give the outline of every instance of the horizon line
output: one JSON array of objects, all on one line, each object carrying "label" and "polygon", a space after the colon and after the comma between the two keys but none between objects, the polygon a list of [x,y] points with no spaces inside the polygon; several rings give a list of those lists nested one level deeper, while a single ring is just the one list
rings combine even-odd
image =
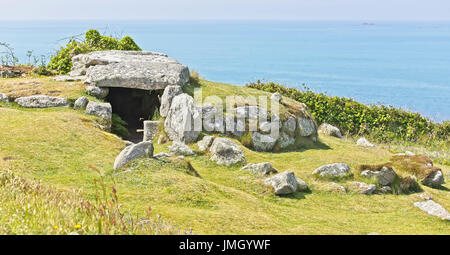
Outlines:
[{"label": "horizon line", "polygon": [[321,21],[344,22],[450,22],[450,18],[448,19],[340,19],[304,18],[131,18],[127,19],[121,18],[33,18],[10,18],[4,19],[0,18],[0,21]]}]

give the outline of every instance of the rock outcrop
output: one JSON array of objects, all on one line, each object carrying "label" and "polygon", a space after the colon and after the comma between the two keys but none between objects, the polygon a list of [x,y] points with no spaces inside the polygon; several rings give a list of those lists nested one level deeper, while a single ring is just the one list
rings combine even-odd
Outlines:
[{"label": "rock outcrop", "polygon": [[7,96],[5,95],[7,94],[1,93],[0,94],[0,102],[9,102],[9,100]]},{"label": "rock outcrop", "polygon": [[197,144],[199,151],[204,152],[208,150],[212,144],[214,139],[214,137],[212,136],[204,136],[203,139],[198,142],[197,143]]},{"label": "rock outcrop", "polygon": [[258,132],[252,132],[251,138],[252,138],[253,149],[255,149],[257,151],[272,151],[272,150],[275,145],[277,141],[277,139],[269,134],[268,135],[262,134]]},{"label": "rock outcrop", "polygon": [[216,162],[217,164],[224,165],[228,166],[236,164],[245,164],[246,161],[243,150],[234,142],[228,139],[224,138],[215,138],[209,150],[211,154],[210,160]]},{"label": "rock outcrop", "polygon": [[74,108],[77,109],[84,109],[88,106],[87,105],[89,102],[88,98],[84,96],[83,96],[79,98],[74,102]]},{"label": "rock outcrop", "polygon": [[437,203],[432,200],[426,200],[428,201],[417,202],[413,205],[433,216],[438,217],[444,220],[450,220],[450,214],[444,207]]},{"label": "rock outcrop", "polygon": [[182,87],[178,85],[170,85],[165,88],[160,100],[161,105],[160,106],[160,114],[162,117],[166,117],[169,111],[173,98],[183,93]]},{"label": "rock outcrop", "polygon": [[44,95],[32,95],[34,96],[20,97],[18,98],[14,101],[18,104],[23,107],[30,108],[39,108],[58,107],[63,107],[68,106],[68,102],[65,98],[48,96]]},{"label": "rock outcrop", "polygon": [[143,124],[143,130],[144,132],[143,137],[143,141],[152,141],[156,136],[159,132],[160,121],[144,121]]},{"label": "rock outcrop", "polygon": [[376,179],[376,180],[380,185],[384,186],[389,185],[393,183],[397,176],[396,172],[391,168],[386,166],[383,166],[380,170],[376,171],[369,170],[365,170],[361,171],[361,176],[362,176],[368,179]]},{"label": "rock outcrop", "polygon": [[262,175],[268,175],[273,174],[279,172],[268,162],[264,162],[262,163],[252,163],[248,164],[241,169],[244,170],[249,170],[253,172],[254,173]]},{"label": "rock outcrop", "polygon": [[376,185],[372,184],[368,184],[363,182],[352,182],[353,187],[357,190],[356,191],[362,194],[369,195],[373,194],[376,189]]},{"label": "rock outcrop", "polygon": [[323,123],[323,124],[319,126],[318,131],[321,134],[328,135],[326,136],[331,136],[339,138],[343,137],[339,129],[336,127],[326,123]]},{"label": "rock outcrop", "polygon": [[267,185],[271,185],[274,189],[274,193],[277,195],[284,195],[291,194],[297,192],[299,185],[296,178],[294,173],[292,172],[287,172],[287,171],[278,174],[269,178],[265,179],[264,182]]},{"label": "rock outcrop", "polygon": [[75,76],[65,75],[61,75],[53,78],[54,81],[63,82],[68,82],[81,81],[86,79],[86,77],[84,76]]},{"label": "rock outcrop", "polygon": [[87,104],[85,113],[90,115],[94,115],[107,119],[111,119],[112,117],[112,108],[110,103],[103,103],[90,101],[88,104]]},{"label": "rock outcrop", "polygon": [[333,163],[335,164],[330,164],[322,166],[313,171],[312,174],[327,178],[333,178],[346,176],[350,174],[350,168],[347,164],[341,163]]},{"label": "rock outcrop", "polygon": [[271,95],[271,100],[276,102],[280,102],[282,98],[282,95],[278,92],[276,92]]},{"label": "rock outcrop", "polygon": [[123,150],[121,152],[116,158],[114,164],[114,169],[118,169],[122,167],[129,162],[135,159],[143,157],[147,157],[148,158],[153,156],[153,144],[150,142],[140,142],[142,143],[135,144],[128,146]]},{"label": "rock outcrop", "polygon": [[358,146],[367,147],[374,147],[374,144],[370,143],[366,138],[362,137],[363,138],[359,138],[356,143]]},{"label": "rock outcrop", "polygon": [[145,51],[97,51],[86,54],[81,54],[72,58],[73,66],[69,76],[86,76],[86,82],[99,87],[116,87],[131,88],[147,90],[161,90],[170,85],[175,85],[184,86],[189,80],[189,71],[187,67],[182,65],[174,59],[164,54],[160,53]]},{"label": "rock outcrop", "polygon": [[181,94],[173,98],[169,111],[165,120],[164,127],[167,134],[171,141],[180,141],[186,143],[195,142],[200,134],[201,128],[201,116],[198,109],[195,105],[192,97],[186,94]]},{"label": "rock outcrop", "polygon": [[422,184],[432,187],[438,187],[445,183],[445,179],[443,174],[441,170],[439,170],[432,172],[432,173],[422,180]]},{"label": "rock outcrop", "polygon": [[88,94],[95,97],[99,99],[103,99],[107,97],[109,93],[109,88],[102,88],[94,86],[86,86],[85,88]]},{"label": "rock outcrop", "polygon": [[175,140],[171,146],[169,146],[169,152],[174,155],[183,156],[191,156],[195,154],[187,145],[182,142],[176,141]]},{"label": "rock outcrop", "polygon": [[301,136],[308,136],[313,135],[316,131],[316,127],[314,121],[311,119],[303,117],[301,117],[297,119],[297,127]]}]

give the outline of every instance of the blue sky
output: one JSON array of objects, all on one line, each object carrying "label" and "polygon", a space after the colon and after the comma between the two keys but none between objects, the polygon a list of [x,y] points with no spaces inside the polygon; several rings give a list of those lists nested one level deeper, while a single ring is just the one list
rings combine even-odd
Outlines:
[{"label": "blue sky", "polygon": [[0,19],[277,19],[322,20],[450,20],[450,0],[445,0],[161,0],[157,1],[153,0],[21,0],[17,1],[5,0],[0,0]]}]

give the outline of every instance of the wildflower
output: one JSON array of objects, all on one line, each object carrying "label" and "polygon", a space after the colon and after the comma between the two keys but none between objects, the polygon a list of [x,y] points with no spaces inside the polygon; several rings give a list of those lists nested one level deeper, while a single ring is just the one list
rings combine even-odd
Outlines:
[{"label": "wildflower", "polygon": [[74,228],[77,229],[81,228],[81,225],[75,225]]}]

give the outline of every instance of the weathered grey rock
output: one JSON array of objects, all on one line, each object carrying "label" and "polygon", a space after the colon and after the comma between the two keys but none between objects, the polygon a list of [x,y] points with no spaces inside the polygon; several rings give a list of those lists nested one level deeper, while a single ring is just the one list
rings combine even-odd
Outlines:
[{"label": "weathered grey rock", "polygon": [[278,143],[280,147],[282,150],[287,148],[295,144],[295,138],[283,132],[280,135],[279,139],[278,137]]},{"label": "weathered grey rock", "polygon": [[204,136],[203,139],[198,142],[197,141],[197,145],[199,149],[199,151],[203,151],[201,152],[207,151],[212,144],[214,139],[214,137],[212,136]]},{"label": "weathered grey rock", "polygon": [[112,118],[112,108],[110,103],[104,103],[89,101],[89,103],[87,104],[85,113],[91,115],[95,115],[103,118],[110,119]]},{"label": "weathered grey rock", "polygon": [[63,82],[67,82],[80,81],[84,81],[86,78],[86,76],[73,76],[65,75],[55,76],[57,77],[53,78],[54,81]]},{"label": "weathered grey rock", "polygon": [[369,147],[374,147],[374,144],[370,143],[366,138],[362,137],[363,138],[359,138],[356,143],[358,146]]},{"label": "weathered grey rock", "polygon": [[178,155],[187,156],[191,156],[195,154],[187,145],[182,142],[176,141],[175,140],[171,146],[169,146],[169,151],[171,154]]},{"label": "weathered grey rock", "polygon": [[367,184],[363,182],[352,182],[352,183],[358,192],[362,194],[369,195],[373,194],[373,193],[376,189],[376,185],[372,184]]},{"label": "weathered grey rock", "polygon": [[28,108],[39,108],[58,107],[63,107],[68,106],[68,101],[64,98],[58,97],[54,97],[43,95],[33,95],[35,96],[21,97],[16,99],[15,102],[19,104],[20,106]]},{"label": "weathered grey rock", "polygon": [[9,102],[9,100],[7,96],[5,95],[7,94],[1,93],[0,94],[0,102]]},{"label": "weathered grey rock", "polygon": [[162,117],[166,117],[169,111],[172,101],[174,97],[183,93],[182,87],[178,85],[170,85],[165,88],[162,96],[160,101],[161,103],[160,110],[160,114]]},{"label": "weathered grey rock", "polygon": [[294,117],[290,117],[285,121],[283,123],[283,131],[291,135],[295,134],[296,126],[297,123],[295,118]]},{"label": "weathered grey rock", "polygon": [[178,85],[183,86],[189,82],[189,71],[187,67],[182,65],[175,60],[164,54],[145,51],[97,51],[92,53],[78,55],[72,58],[73,67],[70,75],[75,76],[86,75],[86,82],[99,87],[119,87],[149,90],[159,90],[163,89],[169,85]]},{"label": "weathered grey rock", "polygon": [[311,173],[314,175],[318,175],[322,177],[326,177],[329,178],[346,176],[346,175],[350,174],[350,168],[347,164],[341,163],[335,163],[333,164],[329,164],[322,166],[318,168]]},{"label": "weathered grey rock", "polygon": [[194,105],[194,101],[192,97],[186,94],[181,94],[173,98],[171,106],[166,118],[164,127],[167,134],[171,140],[176,141],[181,141],[187,143],[196,141],[201,130],[201,117],[198,108]]},{"label": "weathered grey rock", "polygon": [[144,121],[143,124],[144,133],[143,136],[143,141],[152,141],[156,136],[159,132],[160,121]]},{"label": "weathered grey rock", "polygon": [[341,138],[342,136],[342,135],[339,129],[336,127],[326,123],[323,123],[323,124],[319,126],[318,131],[320,133],[329,136],[338,137],[336,138]]},{"label": "weathered grey rock", "polygon": [[271,185],[274,189],[274,193],[277,195],[284,195],[294,193],[298,190],[299,185],[296,178],[294,173],[292,172],[288,172],[286,171],[266,179],[264,181],[266,185]]},{"label": "weathered grey rock", "polygon": [[392,188],[389,186],[382,186],[379,190],[379,192],[383,194],[387,194],[392,193]]},{"label": "weathered grey rock", "polygon": [[258,132],[252,132],[251,136],[252,138],[253,149],[257,151],[272,151],[272,150],[275,145],[277,141],[278,140],[270,135],[268,135],[262,134]]},{"label": "weathered grey rock", "polygon": [[203,130],[207,132],[219,132],[223,133],[224,129],[224,124],[223,113],[218,110],[215,106],[209,105],[205,105],[201,107],[200,107],[199,111],[201,111],[202,115]]},{"label": "weathered grey rock", "polygon": [[233,135],[234,137],[239,138],[243,136],[245,132],[245,120],[241,119],[237,119],[232,116],[226,116],[225,119],[225,128],[226,132]]},{"label": "weathered grey rock", "polygon": [[313,120],[307,118],[301,117],[300,116],[297,120],[297,127],[301,136],[308,136],[313,135],[316,131],[316,127]]},{"label": "weathered grey rock", "polygon": [[426,200],[428,201],[417,202],[413,205],[433,216],[439,217],[440,218],[444,220],[450,220],[450,214],[444,207],[437,203],[432,200]]},{"label": "weathered grey rock", "polygon": [[216,162],[217,164],[229,166],[235,164],[245,164],[246,161],[243,150],[234,142],[228,139],[224,138],[215,138],[209,150],[211,154],[210,160]]},{"label": "weathered grey rock", "polygon": [[269,175],[273,173],[277,173],[278,171],[268,162],[265,162],[261,163],[252,163],[248,164],[241,169],[244,170],[250,170],[255,173],[257,174],[264,175]]},{"label": "weathered grey rock", "polygon": [[122,167],[129,162],[135,159],[143,157],[152,157],[153,155],[153,144],[150,142],[142,142],[140,143],[131,145],[127,147],[123,150],[121,152],[116,158],[114,164],[114,169],[118,169]]},{"label": "weathered grey rock", "polygon": [[170,154],[166,153],[162,153],[164,152],[160,153],[159,153],[153,156],[155,158],[171,157],[170,156]]},{"label": "weathered grey rock", "polygon": [[14,78],[19,77],[23,74],[20,71],[16,70],[0,70],[0,78]]},{"label": "weathered grey rock", "polygon": [[393,183],[393,182],[397,176],[397,175],[393,169],[389,167],[384,166],[378,171],[365,170],[361,171],[361,176],[362,176],[368,179],[376,179],[379,184],[383,186],[389,185]]},{"label": "weathered grey rock", "polygon": [[271,100],[276,102],[280,102],[280,101],[282,97],[282,95],[280,93],[276,92],[271,95]]},{"label": "weathered grey rock", "polygon": [[279,132],[281,126],[280,121],[272,120],[270,121],[268,121],[260,122],[259,127],[259,131],[265,134],[268,134],[273,132],[271,131]]},{"label": "weathered grey rock", "polygon": [[305,191],[308,190],[308,186],[307,186],[306,182],[299,178],[296,178],[297,184],[298,182],[297,192]]},{"label": "weathered grey rock", "polygon": [[427,177],[423,180],[422,179],[422,184],[432,187],[438,187],[445,183],[445,179],[443,174],[441,170],[439,170],[432,173]]},{"label": "weathered grey rock", "polygon": [[80,97],[75,101],[74,106],[75,109],[85,109],[87,105],[89,102],[88,98],[84,96]]},{"label": "weathered grey rock", "polygon": [[267,110],[261,107],[257,106],[240,106],[235,108],[235,114],[238,119],[262,119],[267,120],[269,114]]},{"label": "weathered grey rock", "polygon": [[337,183],[333,182],[330,182],[327,186],[328,190],[332,192],[345,193],[347,192],[347,189],[341,185]]},{"label": "weathered grey rock", "polygon": [[106,98],[109,93],[109,88],[102,88],[94,86],[86,86],[85,88],[88,94],[95,97],[99,99],[102,99]]}]

